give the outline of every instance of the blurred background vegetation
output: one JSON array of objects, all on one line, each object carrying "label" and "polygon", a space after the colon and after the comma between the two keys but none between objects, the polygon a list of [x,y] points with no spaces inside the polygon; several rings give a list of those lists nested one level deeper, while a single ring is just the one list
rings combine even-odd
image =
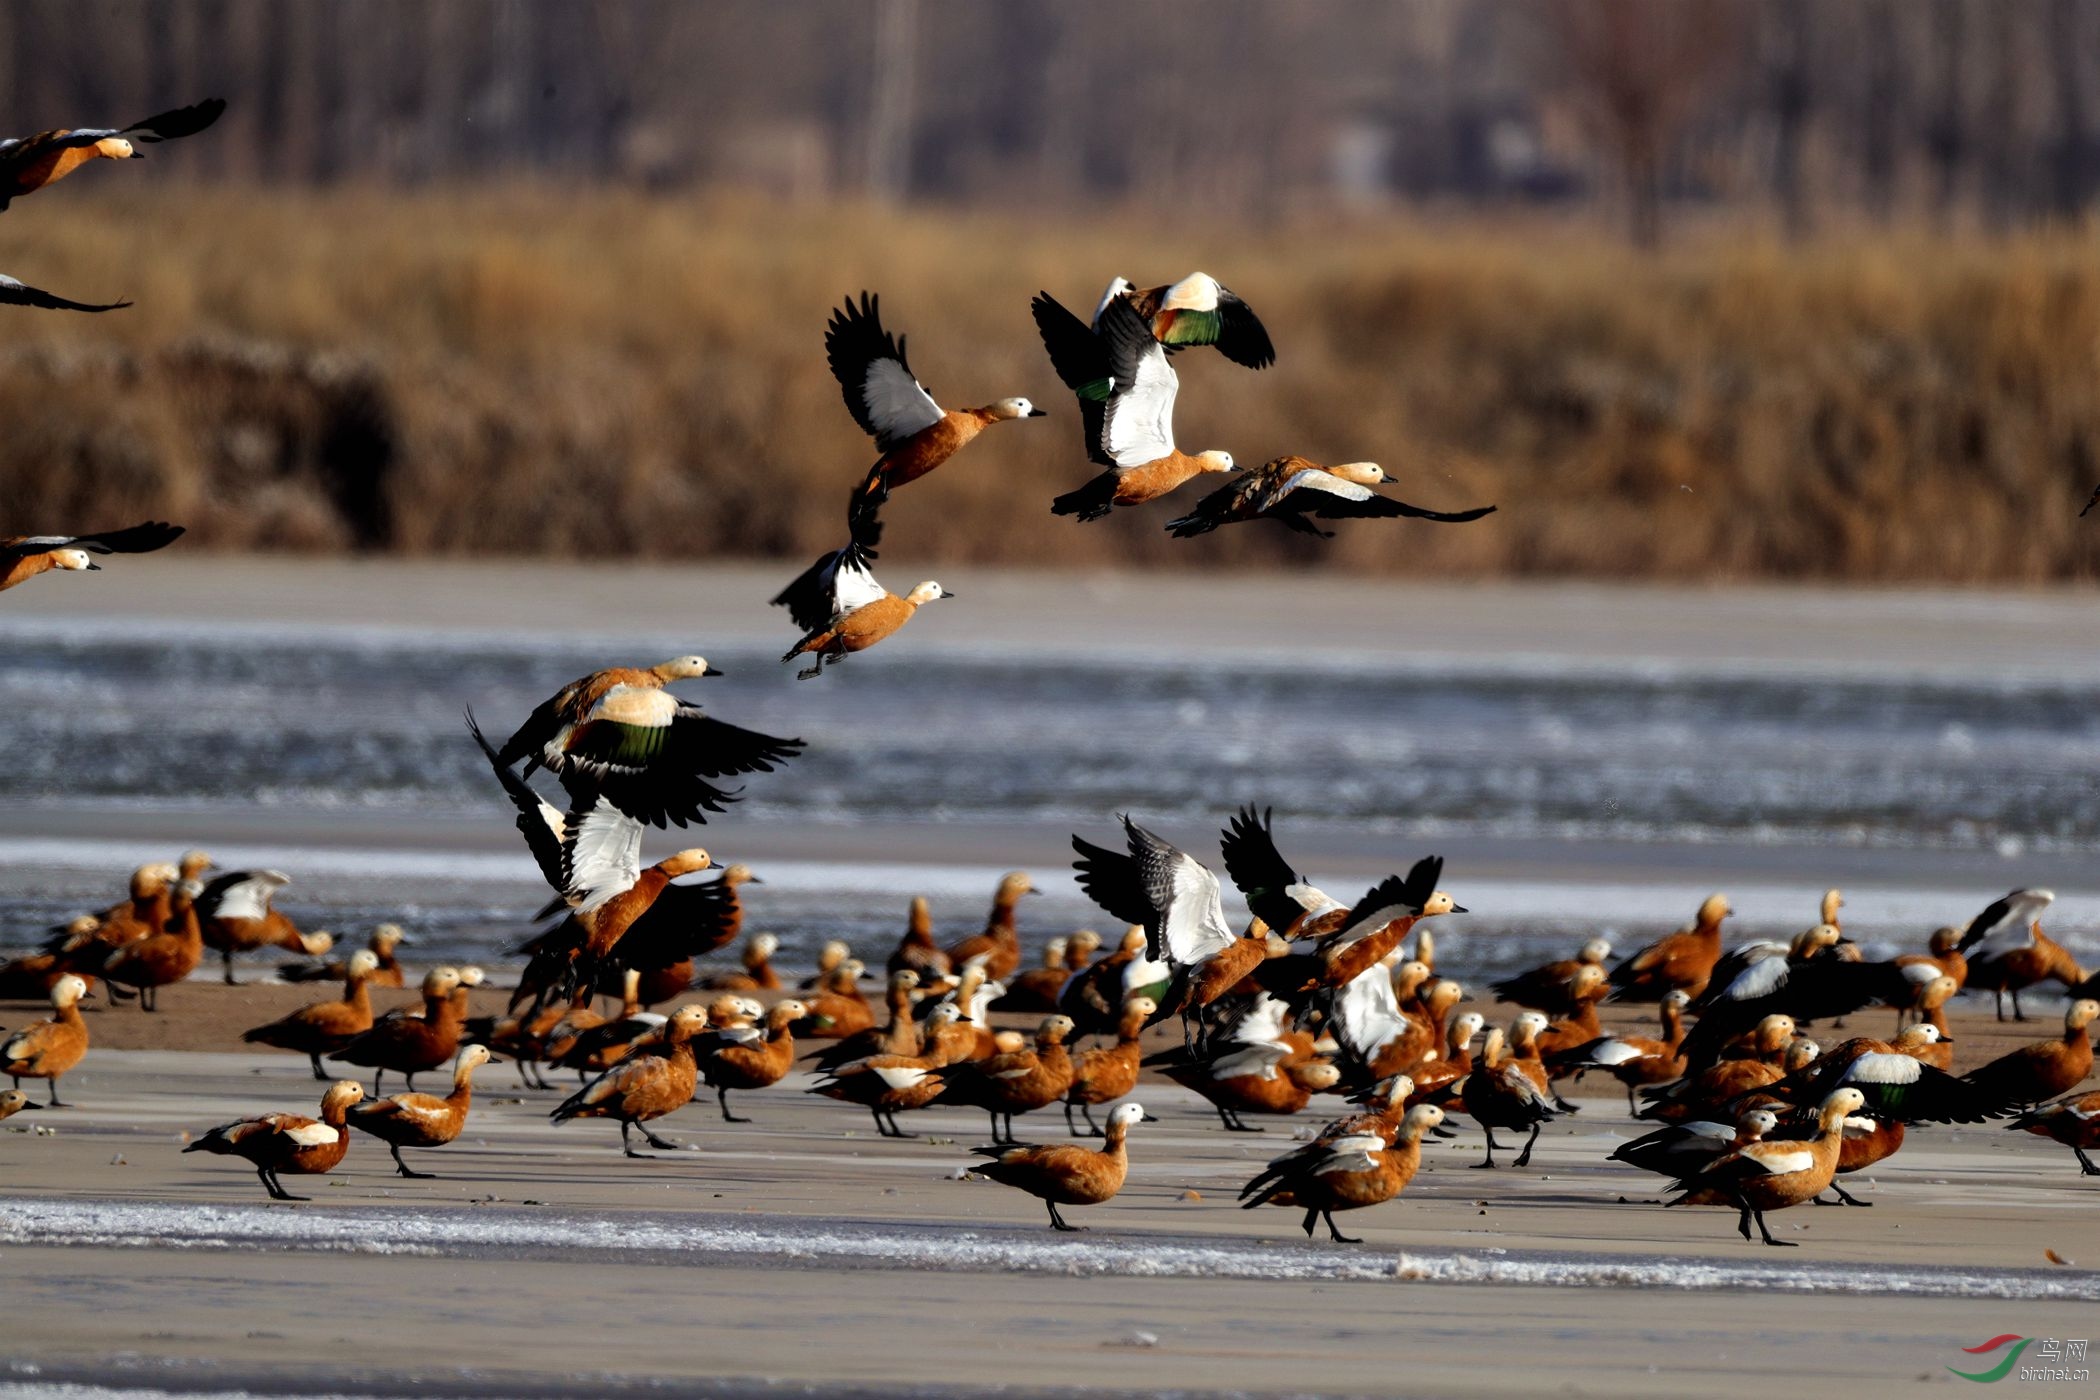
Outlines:
[{"label": "blurred background vegetation", "polygon": [[[1398,573],[2034,582],[2088,577],[2096,556],[2076,512],[2100,478],[2100,280],[2090,208],[2100,176],[2100,5],[2091,0],[1157,0],[700,0],[13,0],[0,11],[0,130],[120,123],[215,94],[232,104],[216,128],[120,168],[92,168],[0,214],[0,270],[75,298],[137,300],[102,318],[12,311],[0,355],[0,528],[51,531],[165,514],[216,548],[682,558],[801,555],[836,543],[845,491],[874,455],[843,410],[820,353],[825,314],[848,290],[877,289],[923,380],[950,407],[1025,392],[1056,416],[989,436],[889,512],[899,557],[1202,566],[1302,562]],[[1183,357],[1179,439],[1253,463],[1283,453],[1384,462],[1425,505],[1502,504],[1476,527],[1352,527],[1325,543],[1259,526],[1170,543],[1163,506],[1085,528],[1047,515],[1048,498],[1088,476],[1075,415],[1036,343],[1026,301],[1040,286],[1084,312],[1112,274],[1157,283],[1199,266],[1234,286],[1270,324],[1280,362],[1255,376],[1208,355]]]}]

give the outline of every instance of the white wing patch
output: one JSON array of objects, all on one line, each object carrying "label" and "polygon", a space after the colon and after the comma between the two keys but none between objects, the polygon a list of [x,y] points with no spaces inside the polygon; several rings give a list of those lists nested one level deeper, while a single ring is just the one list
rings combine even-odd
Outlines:
[{"label": "white wing patch", "polygon": [[[1605,1067],[1613,1067],[1643,1058],[1647,1053],[1638,1047],[1613,1039],[1607,1039],[1594,1048],[1589,1055],[1590,1062]],[[1733,1137],[1733,1128],[1726,1128],[1724,1136]]]},{"label": "white wing patch", "polygon": [[1785,984],[1789,974],[1790,966],[1785,954],[1787,950],[1779,945],[1771,945],[1775,951],[1767,951],[1743,970],[1729,985],[1724,994],[1727,999],[1740,1001],[1758,999],[1772,994]]},{"label": "white wing patch", "polygon": [[632,888],[640,874],[641,824],[601,801],[579,820],[571,837],[568,893],[579,911],[590,911]]},{"label": "white wing patch", "polygon": [[221,919],[249,919],[258,920],[268,917],[270,899],[274,892],[290,883],[289,877],[274,871],[262,871],[223,889],[211,915]]},{"label": "white wing patch", "polygon": [[885,450],[940,421],[945,415],[939,406],[898,360],[884,358],[871,361],[866,370],[861,390],[862,401],[870,421],[876,427],[878,442]]},{"label": "white wing patch", "polygon": [[1176,851],[1170,865],[1170,892],[1164,913],[1162,930],[1170,960],[1181,965],[1195,964],[1227,948],[1235,939],[1224,919],[1217,876],[1192,857]]},{"label": "white wing patch", "polygon": [[1811,1151],[1801,1149],[1770,1147],[1759,1144],[1753,1144],[1742,1149],[1740,1157],[1753,1163],[1768,1174],[1775,1176],[1810,1170],[1815,1164],[1815,1157]]},{"label": "white wing patch", "polygon": [[842,561],[832,577],[832,613],[835,620],[886,596],[887,592],[865,565],[860,563],[846,563]]},{"label": "white wing patch", "polygon": [[1266,512],[1296,490],[1314,490],[1352,501],[1365,501],[1374,494],[1368,487],[1356,484],[1318,468],[1305,468],[1298,471],[1265,494],[1259,507]]},{"label": "white wing patch", "polygon": [[1220,285],[1210,276],[1199,271],[1190,274],[1168,288],[1162,298],[1161,310],[1189,310],[1203,312],[1215,311],[1219,304]]},{"label": "white wing patch", "polygon": [[33,1049],[32,1039],[26,1035],[20,1035],[6,1043],[5,1047],[0,1047],[0,1060],[13,1061],[25,1058]]},{"label": "white wing patch", "polygon": [[336,1129],[324,1123],[311,1123],[301,1126],[283,1129],[284,1136],[300,1147],[317,1147],[336,1143],[340,1135]]},{"label": "white wing patch", "polygon": [[1373,965],[1347,983],[1334,1000],[1335,1031],[1338,1037],[1354,1056],[1367,1062],[1375,1059],[1378,1052],[1410,1028],[1400,1010],[1389,972],[1381,965]]},{"label": "white wing patch", "polygon": [[1213,1081],[1220,1081],[1231,1078],[1254,1076],[1266,1081],[1276,1079],[1280,1062],[1289,1051],[1289,1047],[1279,1044],[1258,1044],[1212,1061],[1210,1068]]},{"label": "white wing patch", "polygon": [[1154,341],[1139,353],[1131,384],[1118,384],[1106,409],[1103,425],[1103,447],[1120,468],[1136,467],[1167,457],[1175,451],[1172,423],[1173,411],[1178,391],[1178,378],[1163,349]]},{"label": "white wing patch", "polygon": [[1924,1067],[1921,1062],[1907,1055],[1897,1054],[1870,1053],[1860,1056],[1846,1071],[1840,1083],[1901,1084],[1912,1084],[1919,1081]]},{"label": "white wing patch", "polygon": [[1942,970],[1936,963],[1924,962],[1904,965],[1902,972],[1904,979],[1915,987],[1930,983],[1942,975]]},{"label": "white wing patch", "polygon": [[927,1076],[929,1071],[922,1068],[903,1066],[881,1066],[870,1070],[892,1091],[908,1089],[919,1085]]}]

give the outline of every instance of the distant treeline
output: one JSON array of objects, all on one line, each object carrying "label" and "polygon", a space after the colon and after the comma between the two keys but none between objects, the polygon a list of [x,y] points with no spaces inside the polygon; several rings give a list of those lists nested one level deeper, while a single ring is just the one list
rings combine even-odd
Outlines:
[{"label": "distant treeline", "polygon": [[1016,205],[1155,204],[1204,218],[1269,219],[1315,202],[1594,206],[1654,242],[1666,211],[1749,213],[1798,237],[1835,218],[2000,227],[2080,216],[2100,186],[2100,8],[2085,0],[1229,0],[1138,4],[1120,0],[51,0],[11,0],[0,8],[0,118],[8,131],[127,121],[213,93],[233,103],[213,137],[155,156],[174,177],[313,184],[542,179],[663,190],[739,187],[815,201],[845,197]]},{"label": "distant treeline", "polygon": [[[164,516],[192,527],[183,547],[627,558],[801,557],[839,543],[844,499],[873,456],[825,370],[821,327],[841,295],[872,287],[920,376],[947,406],[1027,393],[1055,416],[1001,429],[892,501],[884,558],[1217,567],[1294,561],[1398,575],[2037,581],[2088,576],[2100,519],[2075,518],[2100,475],[2100,263],[2079,234],[1947,239],[1925,233],[1804,244],[1687,238],[1655,257],[1579,227],[1321,220],[1245,234],[1142,215],[1077,221],[529,189],[467,193],[109,193],[124,169],[93,170],[0,216],[0,261],[70,295],[138,303],[99,317],[9,309],[0,374],[0,532],[78,530]],[[1181,357],[1180,443],[1256,462],[1284,453],[1385,463],[1415,501],[1445,509],[1498,501],[1501,513],[1473,526],[1357,523],[1320,542],[1262,524],[1170,541],[1160,506],[1087,527],[1048,514],[1049,497],[1087,477],[1077,416],[1039,347],[1026,304],[1043,287],[1085,313],[1110,274],[1163,281],[1198,266],[1221,276],[1253,304],[1273,331],[1279,363],[1255,374],[1200,350]]]}]

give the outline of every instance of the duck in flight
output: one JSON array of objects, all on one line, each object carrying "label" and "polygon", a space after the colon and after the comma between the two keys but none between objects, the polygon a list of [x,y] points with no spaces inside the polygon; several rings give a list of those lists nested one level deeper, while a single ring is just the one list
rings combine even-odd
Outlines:
[{"label": "duck in flight", "polygon": [[1174,537],[1193,537],[1225,525],[1271,518],[1293,530],[1326,538],[1333,534],[1316,526],[1311,518],[1332,519],[1407,517],[1445,523],[1465,523],[1495,512],[1495,505],[1450,513],[1430,510],[1375,493],[1371,488],[1395,481],[1376,463],[1350,463],[1327,468],[1298,455],[1286,455],[1246,473],[1207,496],[1188,514],[1169,522],[1167,528]]},{"label": "duck in flight", "polygon": [[863,291],[857,304],[850,296],[828,323],[825,339],[827,359],[855,422],[874,439],[882,454],[854,495],[853,511],[871,497],[878,505],[894,488],[917,480],[942,464],[994,422],[1046,416],[1025,397],[1002,398],[979,408],[943,410],[914,376],[905,358],[905,339],[885,332],[880,321],[879,298]]},{"label": "duck in flight", "polygon": [[161,550],[184,533],[184,528],[161,522],[149,522],[124,529],[80,536],[19,536],[0,539],[0,592],[47,571],[98,571],[101,567],[91,556],[118,553],[141,553]]},{"label": "duck in flight", "polygon": [[922,582],[904,595],[891,594],[875,577],[870,566],[881,531],[873,497],[857,498],[853,515],[853,537],[846,546],[820,559],[770,602],[785,607],[805,636],[781,658],[784,663],[807,653],[815,658],[814,664],[797,672],[800,679],[811,679],[846,656],[870,648],[897,632],[927,603],[956,596],[932,579]]},{"label": "duck in flight", "polygon": [[[469,714],[467,725],[518,812],[516,824],[547,882],[560,894],[572,913],[564,938],[549,940],[536,956],[567,967],[555,990],[565,993],[578,982],[595,983],[599,969],[627,932],[655,903],[674,879],[709,869],[712,862],[708,852],[699,848],[685,849],[644,869],[640,862],[643,824],[598,793],[573,799],[566,815],[545,802],[502,758]],[[546,987],[554,983],[543,968],[528,966],[525,976]]]},{"label": "duck in flight", "polygon": [[1274,363],[1274,349],[1265,328],[1248,304],[1207,274],[1197,270],[1174,283],[1138,290],[1124,277],[1114,278],[1105,290],[1094,316],[1094,329],[1100,331],[1110,306],[1121,301],[1137,314],[1153,338],[1171,353],[1194,346],[1213,345],[1231,361],[1257,371]]},{"label": "duck in flight", "polygon": [[575,802],[596,796],[635,820],[659,827],[705,821],[704,812],[719,812],[741,792],[719,788],[710,779],[774,770],[775,766],[801,754],[803,740],[779,738],[734,726],[708,716],[701,707],[671,695],[667,687],[676,681],[724,674],[701,657],[688,654],[648,668],[610,667],[573,682],[535,709],[497,753],[505,768],[524,760],[523,777],[542,766],[555,775]]},{"label": "duck in flight", "polygon": [[12,200],[55,183],[85,163],[98,158],[143,159],[142,146],[196,134],[212,125],[224,111],[225,100],[216,98],[150,117],[129,127],[61,129],[0,141],[0,210],[6,209]]},{"label": "duck in flight", "polygon": [[1201,474],[1231,472],[1236,466],[1230,454],[1218,449],[1186,454],[1174,442],[1172,417],[1180,383],[1165,348],[1128,298],[1107,297],[1092,329],[1045,292],[1037,295],[1030,308],[1058,376],[1078,397],[1089,460],[1108,469],[1080,488],[1054,499],[1052,512],[1089,521],[1104,518],[1116,507],[1138,505],[1163,497]]}]

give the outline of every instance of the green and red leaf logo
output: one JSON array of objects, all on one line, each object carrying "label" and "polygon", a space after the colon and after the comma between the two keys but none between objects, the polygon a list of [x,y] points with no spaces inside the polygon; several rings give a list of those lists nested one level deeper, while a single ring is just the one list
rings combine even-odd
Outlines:
[{"label": "green and red leaf logo", "polygon": [[1965,1354],[1984,1356],[2006,1347],[2010,1348],[1998,1364],[1985,1371],[1970,1373],[1947,1367],[1951,1374],[1971,1382],[1992,1383],[2004,1379],[2012,1370],[2021,1354],[2032,1339],[2012,1334],[2002,1334],[1976,1346],[1962,1349]]}]

